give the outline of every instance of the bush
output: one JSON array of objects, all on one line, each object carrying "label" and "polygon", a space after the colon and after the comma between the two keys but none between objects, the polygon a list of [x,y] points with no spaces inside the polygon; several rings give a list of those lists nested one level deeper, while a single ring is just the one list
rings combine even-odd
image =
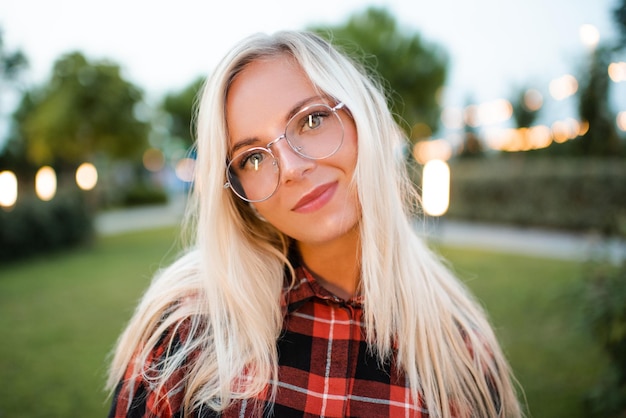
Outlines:
[{"label": "bush", "polygon": [[591,267],[586,275],[583,291],[583,298],[582,311],[584,322],[592,334],[607,353],[611,363],[607,374],[588,395],[585,403],[588,410],[588,416],[602,418],[626,418],[626,260],[619,268],[609,264],[596,264]]},{"label": "bush", "polygon": [[167,203],[168,197],[165,191],[161,188],[139,183],[125,192],[122,202],[124,206],[135,206],[155,204],[162,204]]},{"label": "bush", "polygon": [[451,194],[448,214],[450,218],[581,231],[592,230],[605,234],[626,236],[626,160],[613,160],[528,158],[524,156],[514,155],[491,159],[487,158],[469,161],[455,161],[451,163]]},{"label": "bush", "polygon": [[22,197],[11,210],[0,210],[0,261],[10,261],[41,253],[53,251],[86,242],[93,236],[93,220],[82,194],[76,193],[65,195],[58,195],[48,203],[33,197]]}]

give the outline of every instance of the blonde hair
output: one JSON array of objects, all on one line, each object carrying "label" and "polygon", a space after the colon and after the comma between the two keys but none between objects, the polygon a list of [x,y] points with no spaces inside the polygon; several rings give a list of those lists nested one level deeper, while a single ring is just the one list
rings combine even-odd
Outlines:
[{"label": "blonde hair", "polygon": [[220,411],[237,399],[249,399],[266,389],[268,382],[277,380],[276,341],[281,331],[283,316],[280,303],[290,239],[256,217],[250,207],[224,188],[227,153],[225,103],[230,83],[252,61],[284,55],[294,59],[321,92],[347,105],[358,132],[358,155],[354,178],[361,207],[361,288],[364,298],[365,327],[370,348],[384,361],[397,349],[397,359],[410,383],[414,401],[422,397],[431,417],[521,417],[510,370],[484,313],[460,282],[415,232],[413,211],[417,196],[399,154],[406,140],[389,112],[382,89],[363,69],[317,36],[306,32],[280,32],[273,35],[254,35],[241,42],[223,59],[205,85],[200,101],[197,124],[197,162],[192,209],[194,243],[179,260],[156,276],[119,341],[109,374],[108,387],[114,389],[137,352],[132,368],[140,374],[151,350],[164,332],[186,321],[191,324],[189,335],[167,358],[158,373],[147,375],[158,387],[185,365],[185,404],[187,412],[205,405]]}]

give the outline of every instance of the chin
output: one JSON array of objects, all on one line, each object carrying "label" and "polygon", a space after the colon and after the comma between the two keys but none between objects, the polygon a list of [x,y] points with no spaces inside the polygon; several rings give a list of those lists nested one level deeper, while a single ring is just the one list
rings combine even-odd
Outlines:
[{"label": "chin", "polygon": [[320,245],[336,241],[358,232],[358,222],[352,222],[348,223],[342,222],[338,224],[336,223],[331,222],[324,224],[310,224],[310,231],[305,231],[301,228],[291,237],[299,242],[316,245]]}]

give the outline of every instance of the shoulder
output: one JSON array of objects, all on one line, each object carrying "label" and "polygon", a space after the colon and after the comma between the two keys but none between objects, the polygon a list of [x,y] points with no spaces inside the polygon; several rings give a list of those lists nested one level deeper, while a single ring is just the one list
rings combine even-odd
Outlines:
[{"label": "shoulder", "polygon": [[185,390],[190,373],[198,356],[197,344],[192,343],[199,331],[197,320],[191,317],[186,317],[162,327],[165,323],[158,327],[154,335],[148,338],[144,346],[138,347],[129,363],[123,376],[116,388],[109,417],[117,418],[124,417],[142,417],[146,416],[173,417],[182,412],[184,403]]},{"label": "shoulder", "polygon": [[183,253],[170,264],[160,269],[157,273],[155,277],[157,280],[182,281],[186,282],[192,279],[198,278],[200,274],[201,257],[198,249],[190,249]]}]

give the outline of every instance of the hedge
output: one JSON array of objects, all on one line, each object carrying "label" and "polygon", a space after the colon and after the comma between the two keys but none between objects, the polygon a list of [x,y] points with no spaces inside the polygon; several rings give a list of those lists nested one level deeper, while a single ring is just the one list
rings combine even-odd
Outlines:
[{"label": "hedge", "polygon": [[609,159],[535,158],[522,155],[512,155],[489,158],[450,161],[451,179],[450,206],[446,216],[455,219],[529,226],[536,226],[576,231],[594,231],[605,234],[626,236],[626,159]]},{"label": "hedge", "polygon": [[144,205],[165,204],[168,200],[167,194],[163,188],[140,183],[138,183],[124,192],[121,204],[125,207],[139,206]]},{"label": "hedge", "polygon": [[91,239],[93,235],[93,218],[87,207],[83,193],[76,192],[71,194],[59,195],[47,203],[34,197],[21,197],[12,209],[0,209],[0,262],[12,261],[33,255],[57,250],[83,243]]}]

